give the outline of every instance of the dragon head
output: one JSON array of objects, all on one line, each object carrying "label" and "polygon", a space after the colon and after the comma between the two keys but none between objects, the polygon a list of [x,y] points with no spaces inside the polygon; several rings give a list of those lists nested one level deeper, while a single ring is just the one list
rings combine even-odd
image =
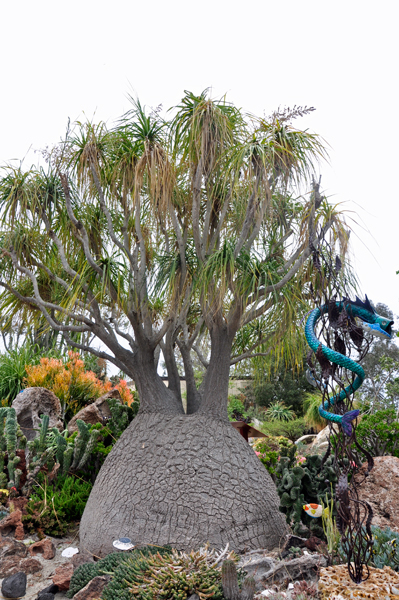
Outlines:
[{"label": "dragon head", "polygon": [[356,315],[361,320],[361,324],[364,330],[372,334],[372,335],[380,337],[384,339],[391,339],[392,335],[392,326],[395,322],[377,314],[375,311],[366,295],[365,298],[365,302],[361,301],[357,296],[355,301],[350,301],[350,303],[353,307],[357,307]]}]

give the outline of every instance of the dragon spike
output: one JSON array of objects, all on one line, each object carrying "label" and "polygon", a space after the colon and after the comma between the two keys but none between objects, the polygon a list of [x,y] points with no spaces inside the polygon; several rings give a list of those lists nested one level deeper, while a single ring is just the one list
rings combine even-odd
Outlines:
[{"label": "dragon spike", "polygon": [[365,302],[361,301],[356,295],[356,300],[351,302],[354,306],[358,306],[372,313],[373,314],[375,314],[375,311],[370,302],[366,294],[365,297]]},{"label": "dragon spike", "polygon": [[344,414],[342,417],[341,425],[343,430],[346,435],[350,437],[352,434],[352,424],[351,422],[359,415],[360,411],[358,410],[353,410]]}]

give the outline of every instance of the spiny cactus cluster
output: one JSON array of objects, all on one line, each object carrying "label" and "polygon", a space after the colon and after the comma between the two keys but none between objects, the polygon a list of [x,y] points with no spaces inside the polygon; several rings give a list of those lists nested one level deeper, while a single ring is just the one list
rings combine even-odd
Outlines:
[{"label": "spiny cactus cluster", "polygon": [[[389,527],[382,529],[377,526],[371,526],[371,529],[373,537],[373,545],[371,555],[369,558],[371,565],[382,570],[386,565],[395,571],[399,572],[399,533],[390,529]],[[347,552],[345,546],[341,543],[338,550],[341,557],[346,561]]]},{"label": "spiny cactus cluster", "polygon": [[303,505],[311,503],[321,504],[321,500],[325,503],[326,497],[329,499],[337,481],[337,477],[332,464],[332,457],[328,458],[322,468],[322,458],[318,455],[306,456],[306,462],[301,466],[296,466],[294,458],[295,446],[287,451],[287,456],[281,456],[277,469],[278,477],[277,490],[280,497],[280,511],[286,514],[287,523],[292,526],[295,535],[306,535],[309,527],[312,534],[323,538],[323,531],[321,522],[308,516],[303,510]]},{"label": "spiny cactus cluster", "polygon": [[[95,577],[101,575],[111,575],[113,579],[109,585],[111,586],[111,598],[119,599],[125,597],[118,595],[121,587],[121,581],[123,584],[123,577],[120,568],[125,561],[131,561],[146,564],[146,556],[149,556],[155,549],[149,546],[127,552],[117,552],[109,554],[104,558],[94,563],[85,563],[81,565],[75,570],[71,579],[69,591],[67,593],[68,598],[71,598]],[[171,547],[163,547],[158,549],[161,554],[171,554]],[[131,600],[131,596],[126,585],[122,588],[126,595],[127,600]],[[117,585],[112,585],[116,582],[113,580],[117,580]]]},{"label": "spiny cactus cluster", "polygon": [[[168,547],[148,547],[138,548],[128,552],[111,554],[96,563],[87,563],[77,568],[73,574],[67,595],[70,599],[93,578],[100,575],[108,575],[112,577],[102,593],[101,600],[129,600],[133,597],[139,600],[186,600],[191,595],[195,593],[203,600],[210,598],[214,600],[252,600],[255,590],[255,583],[252,577],[242,582],[243,577],[241,572],[237,573],[234,562],[235,556],[232,552],[228,553],[228,547],[221,553],[207,547],[189,553],[179,552]],[[222,559],[227,558],[222,565]]]},{"label": "spiny cactus cluster", "polygon": [[[10,489],[14,487],[18,488],[22,472],[17,466],[21,460],[16,453],[18,449],[23,449],[26,444],[26,439],[21,430],[17,422],[15,409],[11,407],[0,407],[0,488],[4,488],[8,487]],[[6,454],[7,458],[8,482],[4,470]]]},{"label": "spiny cactus cluster", "polygon": [[145,569],[139,568],[133,564],[126,563],[121,567],[125,569],[125,580],[129,585],[129,591],[142,600],[185,600],[192,594],[196,593],[201,600],[212,597],[216,600],[222,600],[223,596],[221,588],[221,577],[219,569],[213,567],[208,564],[206,555],[202,555],[198,552],[192,552],[188,555],[174,550],[170,556],[162,556],[158,553],[148,557]]},{"label": "spiny cactus cluster", "polygon": [[107,401],[111,415],[106,425],[109,430],[115,439],[119,438],[137,413],[139,402],[134,402],[132,406],[130,407],[125,404],[121,404],[119,400],[115,398],[108,398]]}]

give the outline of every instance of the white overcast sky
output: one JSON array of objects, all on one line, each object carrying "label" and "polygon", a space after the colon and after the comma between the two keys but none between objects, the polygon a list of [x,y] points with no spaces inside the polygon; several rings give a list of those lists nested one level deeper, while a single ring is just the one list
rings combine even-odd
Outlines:
[{"label": "white overcast sky", "polygon": [[330,145],[330,164],[321,168],[323,189],[333,203],[341,203],[353,218],[352,253],[362,290],[375,302],[385,302],[399,315],[399,252],[397,168],[399,143],[398,104],[398,1],[337,0],[333,2],[305,0],[259,0],[143,1],[42,0],[13,2],[2,0],[0,4],[0,74],[0,164],[25,157],[26,168],[38,157],[32,151],[57,142],[65,131],[68,118],[81,120],[94,117],[111,122],[129,108],[127,94],[137,95],[144,105],[169,107],[178,103],[185,89],[198,93],[211,85],[214,97],[227,93],[230,100],[240,107],[257,114],[269,114],[279,106],[307,105],[316,107],[317,111],[295,122],[296,126],[318,132]]}]

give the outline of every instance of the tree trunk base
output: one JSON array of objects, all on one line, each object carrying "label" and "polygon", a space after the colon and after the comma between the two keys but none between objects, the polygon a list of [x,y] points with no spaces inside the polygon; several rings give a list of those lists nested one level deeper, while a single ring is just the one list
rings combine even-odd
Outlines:
[{"label": "tree trunk base", "polygon": [[121,537],[130,537],[135,545],[155,544],[162,545],[169,544],[178,549],[193,549],[208,542],[214,547],[222,547],[229,541],[231,550],[242,551],[259,547],[269,549],[276,547],[287,532],[284,516],[278,510],[279,498],[270,476],[249,445],[227,421],[216,421],[198,414],[173,416],[153,414],[138,414],[108,456],[97,478],[81,520],[80,533],[81,549],[102,557],[113,551],[112,542]]}]

